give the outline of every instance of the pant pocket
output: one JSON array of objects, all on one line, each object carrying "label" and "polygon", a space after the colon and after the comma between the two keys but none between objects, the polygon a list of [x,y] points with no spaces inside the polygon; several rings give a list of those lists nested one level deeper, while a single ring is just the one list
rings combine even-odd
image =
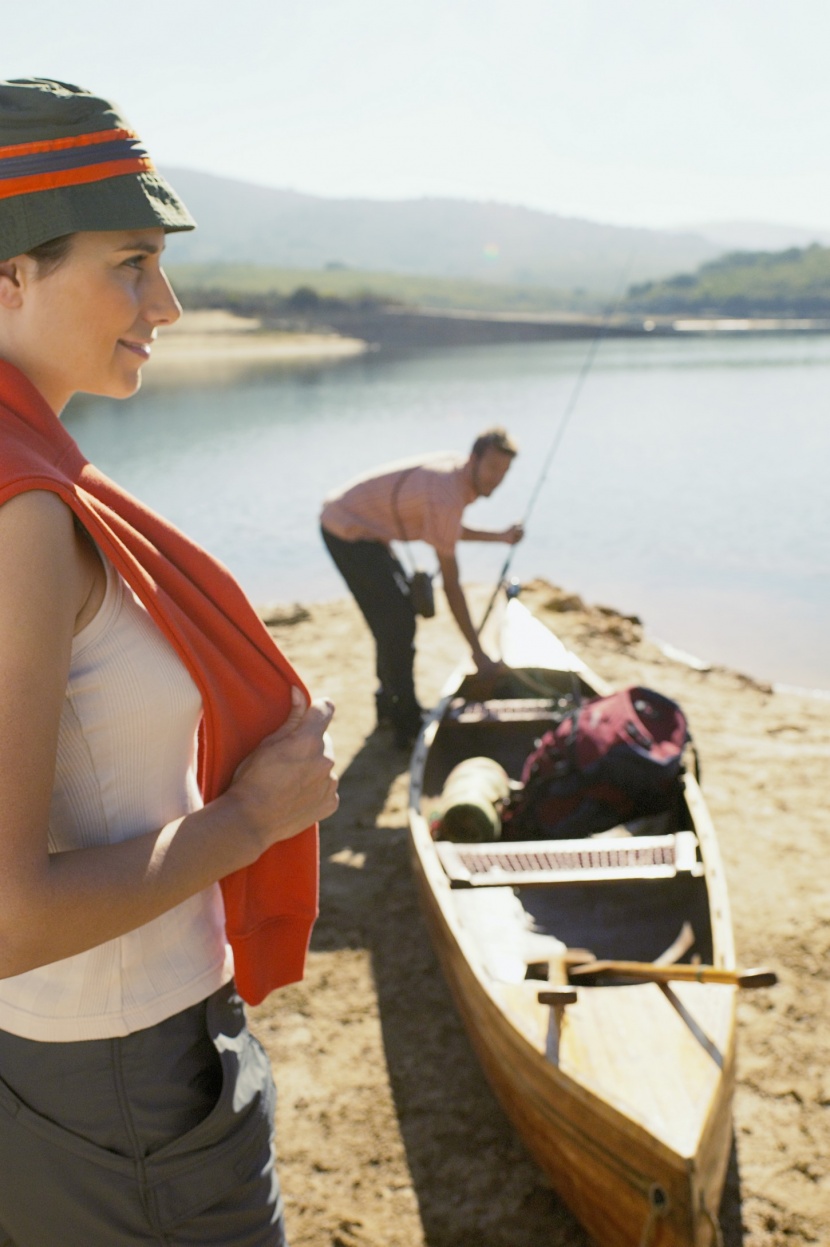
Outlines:
[{"label": "pant pocket", "polygon": [[0,1084],[0,1223],[15,1247],[87,1247],[105,1240],[109,1247],[154,1243],[141,1199],[133,1160],[100,1147],[27,1107],[4,1082]]},{"label": "pant pocket", "polygon": [[172,1227],[219,1202],[260,1174],[264,1188],[277,1190],[275,1177],[274,1123],[276,1092],[268,1056],[247,1027],[243,1005],[231,988],[216,993],[208,1003],[207,1025],[222,1066],[222,1085],[218,1100],[208,1116],[174,1142],[145,1158],[146,1178],[161,1224]]}]

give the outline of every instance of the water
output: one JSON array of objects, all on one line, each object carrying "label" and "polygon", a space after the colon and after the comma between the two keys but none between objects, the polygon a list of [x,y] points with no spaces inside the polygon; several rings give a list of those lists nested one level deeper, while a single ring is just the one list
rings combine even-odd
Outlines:
[{"label": "water", "polygon": [[[699,656],[772,681],[830,690],[830,490],[826,481],[830,467],[830,337],[605,340],[600,348],[531,515],[526,540],[515,551],[510,574],[527,578],[540,575],[598,602],[641,615],[649,633]],[[325,492],[360,471],[398,457],[447,448],[466,450],[479,430],[504,423],[519,443],[522,451],[498,492],[465,512],[470,526],[500,528],[523,516],[586,355],[589,343],[536,343],[468,348],[400,356],[377,353],[335,365],[301,370],[264,364],[228,375],[213,367],[187,385],[154,381],[150,365],[144,391],[129,403],[77,398],[67,413],[67,425],[91,460],[194,537],[230,567],[256,604],[310,602],[341,596],[345,589],[319,540],[317,517]],[[459,549],[462,579],[494,584],[507,552],[504,546],[464,544]]]}]

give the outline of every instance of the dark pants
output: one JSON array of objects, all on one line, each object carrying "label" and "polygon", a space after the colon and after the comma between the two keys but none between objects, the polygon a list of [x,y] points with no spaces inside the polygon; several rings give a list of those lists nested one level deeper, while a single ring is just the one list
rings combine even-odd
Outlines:
[{"label": "dark pants", "polygon": [[275,1170],[273,1128],[275,1093],[268,1057],[247,1028],[242,1004],[230,983],[203,1002],[151,1027],[121,1038],[59,1043],[35,1042],[0,1031],[0,1245],[8,1247],[285,1247],[281,1198]]},{"label": "dark pants", "polygon": [[377,696],[379,712],[387,714],[400,734],[406,735],[418,730],[421,722],[421,711],[414,689],[415,617],[409,597],[406,575],[401,565],[386,545],[372,541],[345,541],[322,528],[321,532],[326,547],[354,597],[373,635],[376,646],[376,671],[380,687]]}]

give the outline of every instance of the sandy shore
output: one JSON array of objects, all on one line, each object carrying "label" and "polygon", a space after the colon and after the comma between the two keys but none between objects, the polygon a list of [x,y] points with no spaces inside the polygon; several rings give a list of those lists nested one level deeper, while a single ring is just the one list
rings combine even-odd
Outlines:
[{"label": "sandy shore", "polygon": [[[254,1026],[272,1057],[280,1093],[277,1125],[291,1247],[589,1247],[589,1241],[526,1154],[484,1082],[435,961],[413,892],[406,845],[406,762],[384,733],[374,731],[371,640],[352,602],[270,611],[272,633],[316,693],[329,693],[338,705],[333,731],[341,776],[341,809],[322,826],[322,904],[305,981],[275,995],[253,1012]],[[830,897],[825,859],[830,788],[830,701],[775,693],[728,669],[696,670],[671,659],[643,637],[640,625],[612,613],[567,602],[540,581],[523,598],[603,676],[618,686],[640,682],[677,698],[686,712],[701,755],[703,787],[718,830],[729,883],[739,964],[772,966],[781,980],[775,989],[744,994],[739,1003],[739,1079],[735,1107],[736,1153],[721,1211],[725,1247],[792,1247],[830,1242],[830,971]],[[419,623],[418,685],[422,701],[431,703],[464,651],[442,600],[436,619]]]},{"label": "sandy shore", "polygon": [[265,362],[298,363],[342,359],[360,354],[369,348],[362,340],[336,334],[275,332],[263,330],[259,320],[239,317],[221,310],[185,311],[176,324],[161,331],[153,349],[152,363],[148,368],[148,377],[164,380],[177,372],[191,371],[194,367],[226,370]]}]

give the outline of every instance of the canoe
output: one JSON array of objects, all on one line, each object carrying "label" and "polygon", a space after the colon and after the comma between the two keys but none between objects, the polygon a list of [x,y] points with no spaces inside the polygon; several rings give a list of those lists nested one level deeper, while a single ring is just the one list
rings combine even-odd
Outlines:
[{"label": "canoe", "polygon": [[[514,598],[503,613],[499,650],[511,670],[489,686],[464,670],[452,678],[417,741],[410,767],[409,840],[415,879],[433,943],[476,1054],[498,1100],[555,1190],[601,1247],[706,1247],[721,1241],[717,1218],[731,1150],[736,1016],[735,958],[728,900],[715,830],[691,766],[681,776],[674,810],[582,841],[442,840],[441,797],[448,776],[465,757],[492,757],[515,780],[534,742],[572,698],[604,695],[611,690]],[[650,982],[649,968],[625,977],[600,973],[577,979],[572,963],[591,956],[628,962],[674,964],[678,981]]]}]

